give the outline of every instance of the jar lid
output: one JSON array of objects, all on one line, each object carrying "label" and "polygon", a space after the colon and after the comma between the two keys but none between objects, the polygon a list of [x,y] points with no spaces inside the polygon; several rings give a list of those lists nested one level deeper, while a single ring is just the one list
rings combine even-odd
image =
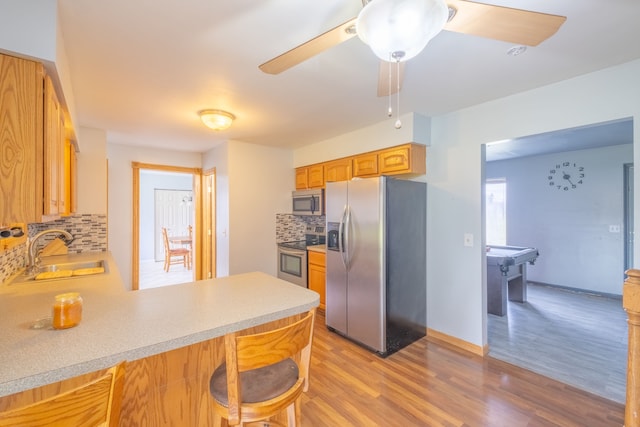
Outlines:
[{"label": "jar lid", "polygon": [[78,299],[81,295],[77,292],[67,292],[69,293],[60,294],[55,296],[56,301],[62,301]]}]

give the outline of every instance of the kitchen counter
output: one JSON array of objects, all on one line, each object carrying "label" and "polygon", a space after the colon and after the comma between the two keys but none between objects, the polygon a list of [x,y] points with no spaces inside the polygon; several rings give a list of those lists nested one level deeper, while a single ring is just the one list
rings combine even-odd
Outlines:
[{"label": "kitchen counter", "polygon": [[311,245],[306,247],[307,250],[312,251],[324,253],[326,253],[326,244],[323,244],[319,245]]},{"label": "kitchen counter", "polygon": [[[48,257],[44,263],[62,262],[81,259],[107,259],[109,273],[60,280],[0,286],[0,327],[2,334],[0,341],[0,396],[4,396],[105,368],[124,360],[131,361],[150,357],[222,336],[226,333],[245,329],[298,314],[317,306],[319,302],[318,294],[263,273],[257,272],[138,291],[125,291],[116,265],[110,253],[101,252],[88,254]],[[33,329],[34,321],[50,316],[54,295],[71,291],[79,291],[84,301],[82,321],[77,327],[64,330],[54,330],[49,327]]]}]

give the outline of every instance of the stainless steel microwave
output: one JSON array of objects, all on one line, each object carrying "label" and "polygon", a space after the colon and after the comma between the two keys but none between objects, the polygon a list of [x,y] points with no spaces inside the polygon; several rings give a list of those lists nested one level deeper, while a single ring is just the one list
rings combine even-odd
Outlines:
[{"label": "stainless steel microwave", "polygon": [[300,190],[292,192],[292,213],[295,215],[309,215],[318,216],[324,214],[324,189],[312,189],[310,190]]}]

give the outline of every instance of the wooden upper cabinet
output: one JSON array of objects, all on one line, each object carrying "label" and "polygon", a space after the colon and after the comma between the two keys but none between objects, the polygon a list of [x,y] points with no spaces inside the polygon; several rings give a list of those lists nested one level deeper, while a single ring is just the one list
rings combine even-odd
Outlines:
[{"label": "wooden upper cabinet", "polygon": [[418,144],[408,144],[383,150],[378,153],[379,171],[381,175],[404,174],[412,174],[417,175],[426,173],[426,146]]},{"label": "wooden upper cabinet", "polygon": [[354,167],[354,171],[353,175],[356,177],[374,176],[379,175],[378,160],[378,153],[368,153],[356,156],[353,160]]},{"label": "wooden upper cabinet", "polygon": [[296,168],[296,189],[319,188],[324,188],[326,182],[349,180],[354,177],[373,177],[383,175],[400,175],[411,176],[424,175],[426,171],[426,146],[413,143],[409,143],[385,149],[361,154],[351,157],[338,159],[319,164]]},{"label": "wooden upper cabinet", "polygon": [[295,186],[296,190],[307,189],[308,175],[308,168],[306,167],[299,167],[301,168],[296,168],[295,173]]},{"label": "wooden upper cabinet", "polygon": [[43,160],[43,84],[44,69],[41,63],[0,54],[0,145],[2,160],[0,168],[0,224],[7,224],[13,222],[40,222],[42,218],[43,183],[41,179]]},{"label": "wooden upper cabinet", "polygon": [[324,164],[325,174],[325,182],[346,181],[350,180],[352,177],[352,158],[346,158],[344,159],[340,159],[328,162]]},{"label": "wooden upper cabinet", "polygon": [[314,165],[308,167],[308,180],[307,182],[308,188],[323,188],[325,184],[324,172],[324,168],[322,164]]},{"label": "wooden upper cabinet", "polygon": [[75,146],[70,140],[64,140],[64,170],[63,183],[64,187],[63,196],[63,202],[64,209],[60,214],[68,215],[76,212],[77,208],[77,163]]},{"label": "wooden upper cabinet", "polygon": [[59,101],[52,82],[49,76],[45,76],[44,85],[44,163],[43,167],[44,191],[44,215],[56,215],[64,211],[64,188],[64,124],[63,117]]},{"label": "wooden upper cabinet", "polygon": [[322,164],[315,165],[307,166],[304,167],[296,168],[296,190],[305,189],[320,188],[324,188],[324,168]]}]

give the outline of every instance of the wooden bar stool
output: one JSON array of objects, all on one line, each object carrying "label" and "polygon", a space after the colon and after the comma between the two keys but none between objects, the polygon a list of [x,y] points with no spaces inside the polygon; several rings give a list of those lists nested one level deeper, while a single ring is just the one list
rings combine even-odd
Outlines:
[{"label": "wooden bar stool", "polygon": [[[284,327],[259,334],[239,336],[234,333],[225,335],[225,347],[226,361],[215,370],[210,380],[210,391],[214,399],[214,426],[218,427],[222,425],[222,418],[227,418],[229,425],[245,425],[259,421],[266,421],[287,409],[288,427],[300,426],[300,399],[302,392],[308,390],[309,380],[309,363],[311,351],[315,309],[312,309],[300,320]],[[282,425],[270,421],[270,425]]]},{"label": "wooden bar stool", "polygon": [[0,413],[0,427],[18,426],[41,427],[75,427],[80,426],[87,427],[106,426],[115,427],[119,425],[126,362],[122,362],[108,370],[99,378],[76,388],[29,405],[19,408]]}]

